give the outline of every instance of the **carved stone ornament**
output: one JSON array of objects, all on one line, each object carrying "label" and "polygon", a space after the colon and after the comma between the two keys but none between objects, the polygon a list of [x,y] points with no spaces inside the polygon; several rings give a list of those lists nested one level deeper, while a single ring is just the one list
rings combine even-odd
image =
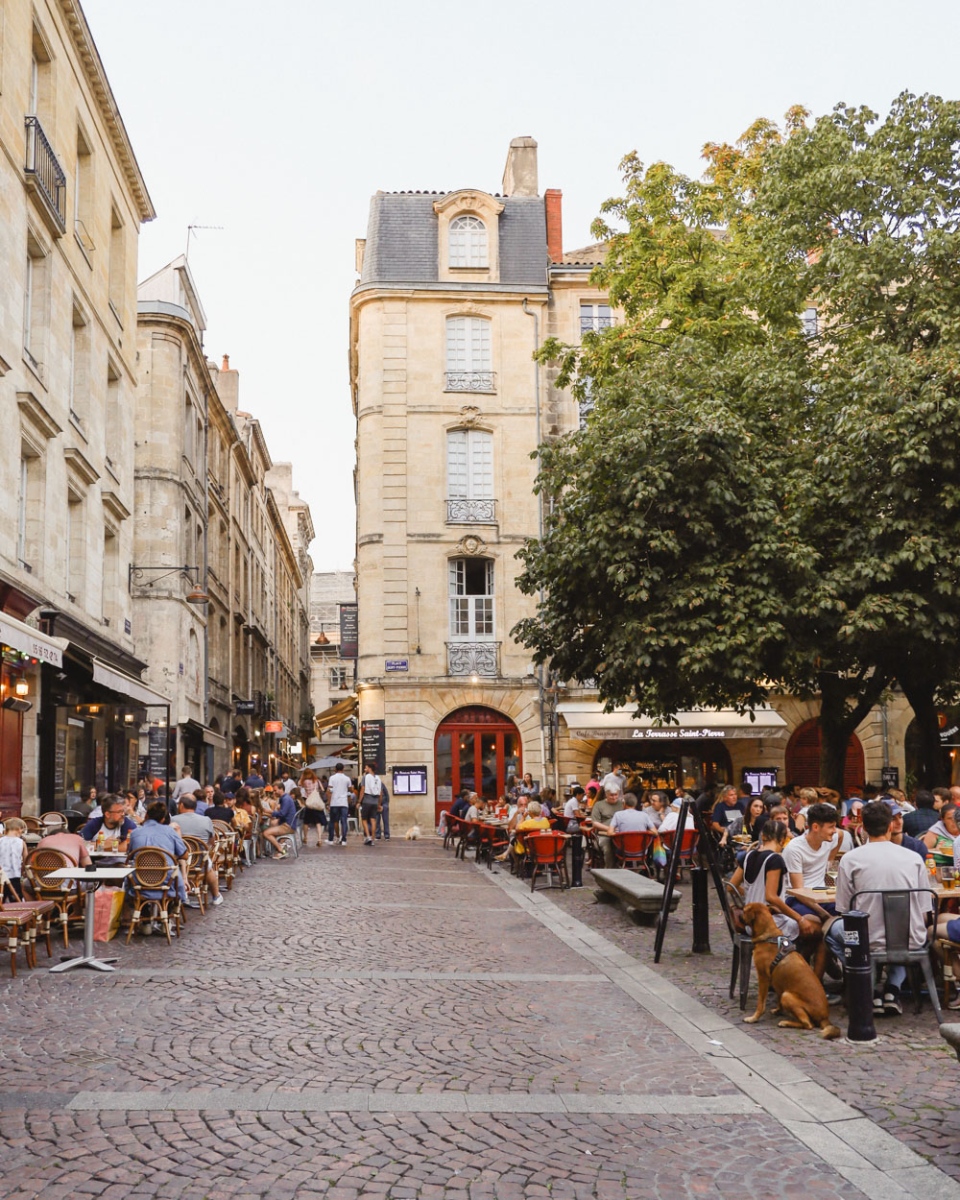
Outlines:
[{"label": "carved stone ornament", "polygon": [[461,408],[461,423],[464,428],[473,428],[477,427],[482,415],[481,411],[478,407],[466,405]]},{"label": "carved stone ornament", "polygon": [[487,550],[487,546],[483,539],[475,535],[470,534],[463,537],[457,544],[457,552],[463,555],[473,557],[484,554]]}]

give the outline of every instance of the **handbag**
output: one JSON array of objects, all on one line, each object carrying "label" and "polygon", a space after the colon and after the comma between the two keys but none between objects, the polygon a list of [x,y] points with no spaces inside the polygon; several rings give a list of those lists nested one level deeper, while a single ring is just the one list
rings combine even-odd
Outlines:
[{"label": "handbag", "polygon": [[315,790],[308,795],[305,800],[305,806],[313,810],[325,812],[326,808],[323,800],[319,792]]}]

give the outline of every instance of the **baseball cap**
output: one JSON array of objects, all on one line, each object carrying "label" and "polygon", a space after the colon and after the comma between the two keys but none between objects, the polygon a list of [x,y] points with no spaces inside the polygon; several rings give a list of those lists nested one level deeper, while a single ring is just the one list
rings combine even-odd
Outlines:
[{"label": "baseball cap", "polygon": [[900,815],[904,812],[894,798],[888,795],[883,795],[878,798],[882,802],[888,807],[894,816]]}]

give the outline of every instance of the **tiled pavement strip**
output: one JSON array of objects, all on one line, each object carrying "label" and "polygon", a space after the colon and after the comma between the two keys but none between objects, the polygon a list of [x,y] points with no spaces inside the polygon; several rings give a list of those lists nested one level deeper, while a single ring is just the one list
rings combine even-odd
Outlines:
[{"label": "tiled pavement strip", "polygon": [[[174,948],[157,937],[119,946],[118,974],[23,972],[17,980],[0,977],[3,1041],[0,1196],[22,1200],[287,1197],[542,1200],[640,1200],[685,1197],[960,1197],[960,1186],[826,1090],[755,1032],[738,1028],[667,981],[683,963],[674,949],[656,970],[615,943],[648,936],[618,911],[595,905],[590,891],[531,895],[518,881],[458,862],[431,841],[305,851],[298,860],[260,863],[240,879],[224,906],[191,923]],[[777,1030],[785,1046],[824,1044],[812,1036]],[[725,980],[726,946],[705,964]],[[684,935],[681,916],[668,941]],[[588,921],[607,923],[604,937]]]}]

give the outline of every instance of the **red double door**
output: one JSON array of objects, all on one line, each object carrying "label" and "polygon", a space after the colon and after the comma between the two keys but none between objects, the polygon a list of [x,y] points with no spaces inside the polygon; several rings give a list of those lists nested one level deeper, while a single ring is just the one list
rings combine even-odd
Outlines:
[{"label": "red double door", "polygon": [[520,734],[511,720],[495,710],[480,706],[470,706],[451,713],[438,727],[435,742],[436,820],[465,787],[489,799],[496,799],[504,793],[507,779],[514,775],[519,776],[522,770]]}]

